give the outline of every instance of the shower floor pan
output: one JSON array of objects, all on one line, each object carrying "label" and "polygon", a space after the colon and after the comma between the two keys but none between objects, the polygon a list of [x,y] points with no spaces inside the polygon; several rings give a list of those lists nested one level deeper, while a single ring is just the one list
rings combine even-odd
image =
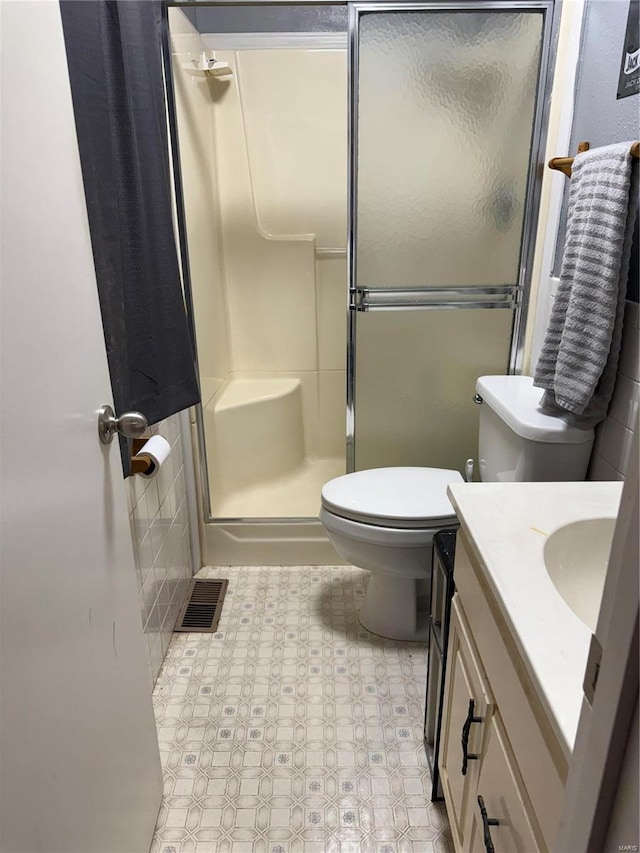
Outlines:
[{"label": "shower floor pan", "polygon": [[[316,561],[314,553],[329,559],[335,555],[317,518],[319,513],[321,488],[325,482],[346,472],[343,457],[320,458],[305,454],[305,447],[301,381],[294,377],[232,377],[204,410],[204,423],[207,442],[212,516],[223,521],[208,524],[205,538],[215,552],[215,559],[226,564],[252,564],[253,559],[268,560],[271,552],[276,563],[303,564]],[[286,519],[309,519],[304,523],[291,523]],[[241,520],[228,523],[224,519]]]}]

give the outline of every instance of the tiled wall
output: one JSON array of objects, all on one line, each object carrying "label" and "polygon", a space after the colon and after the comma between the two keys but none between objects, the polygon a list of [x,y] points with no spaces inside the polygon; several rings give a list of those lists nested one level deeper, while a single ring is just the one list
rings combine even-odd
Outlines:
[{"label": "tiled wall", "polygon": [[141,618],[148,647],[148,662],[151,684],[155,682],[172,634],[173,628],[189,581],[194,573],[188,511],[187,481],[183,443],[189,440],[188,420],[178,413],[150,429],[151,434],[160,434],[171,443],[171,455],[154,478],[146,479],[140,476],[131,476],[127,482],[130,518]]},{"label": "tiled wall", "polygon": [[614,394],[607,418],[597,427],[596,439],[588,476],[589,480],[623,480],[625,474],[634,436],[634,430],[637,426],[640,395],[640,312],[638,303],[627,301],[622,348],[618,369],[618,375]]}]

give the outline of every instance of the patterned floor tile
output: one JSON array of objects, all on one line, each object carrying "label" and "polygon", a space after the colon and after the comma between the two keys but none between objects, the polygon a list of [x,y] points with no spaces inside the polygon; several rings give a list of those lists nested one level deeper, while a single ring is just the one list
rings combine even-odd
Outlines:
[{"label": "patterned floor tile", "polygon": [[177,634],[172,639],[154,691],[154,702],[164,777],[164,794],[151,853],[449,853],[453,849],[444,804],[429,802],[430,781],[421,738],[426,661],[423,645],[388,641],[368,633],[357,620],[369,574],[351,567],[235,567],[202,569],[201,577],[228,577],[230,581],[218,632]]}]

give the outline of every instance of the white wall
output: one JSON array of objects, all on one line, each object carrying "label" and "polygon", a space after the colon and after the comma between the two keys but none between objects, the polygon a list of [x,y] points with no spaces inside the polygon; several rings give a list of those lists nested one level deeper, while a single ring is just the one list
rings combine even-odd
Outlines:
[{"label": "white wall", "polygon": [[[549,316],[552,285],[550,280],[565,184],[564,175],[553,171],[545,166],[543,170],[535,254],[533,264],[528,318],[524,346],[523,373],[532,374],[541,348]],[[566,0],[562,4],[548,125],[547,142],[544,160],[545,164],[553,157],[569,153],[575,83],[580,46],[584,0]]]}]

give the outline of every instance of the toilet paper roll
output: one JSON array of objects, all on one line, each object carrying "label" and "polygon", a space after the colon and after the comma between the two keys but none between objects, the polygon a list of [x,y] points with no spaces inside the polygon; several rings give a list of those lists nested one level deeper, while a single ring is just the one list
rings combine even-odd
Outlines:
[{"label": "toilet paper roll", "polygon": [[162,466],[166,461],[171,451],[171,447],[168,441],[163,437],[159,435],[155,435],[145,443],[135,456],[140,457],[148,457],[150,465],[148,469],[140,475],[147,478],[154,477]]}]

